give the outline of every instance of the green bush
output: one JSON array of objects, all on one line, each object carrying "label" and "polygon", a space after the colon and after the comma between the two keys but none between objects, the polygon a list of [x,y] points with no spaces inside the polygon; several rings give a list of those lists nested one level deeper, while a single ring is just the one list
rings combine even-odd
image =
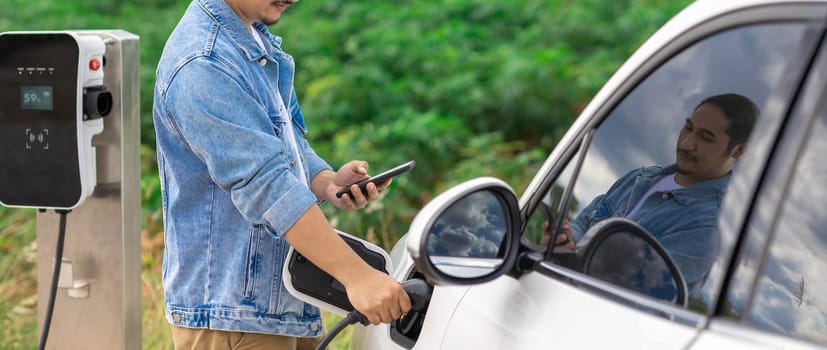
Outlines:
[{"label": "green bush", "polygon": [[[392,222],[380,222],[396,233],[406,231],[410,214],[448,185],[480,175],[498,175],[515,187],[525,186],[548,153],[596,91],[645,38],[688,2],[648,1],[566,1],[444,0],[439,2],[365,0],[345,3],[303,2],[288,10],[281,22],[270,30],[284,38],[283,47],[297,59],[297,89],[310,129],[309,137],[320,153],[336,166],[354,158],[370,160],[373,169],[389,167],[408,159],[418,160],[415,170],[399,179],[383,202]],[[366,228],[381,224],[369,216],[327,213],[350,218],[337,221],[338,227],[361,236]]]}]

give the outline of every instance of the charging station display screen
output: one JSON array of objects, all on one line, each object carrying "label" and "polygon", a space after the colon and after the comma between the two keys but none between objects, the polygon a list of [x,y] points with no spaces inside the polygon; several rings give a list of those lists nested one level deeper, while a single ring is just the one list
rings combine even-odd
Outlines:
[{"label": "charging station display screen", "polygon": [[53,86],[20,86],[21,104],[21,110],[40,110],[51,111],[53,108]]}]

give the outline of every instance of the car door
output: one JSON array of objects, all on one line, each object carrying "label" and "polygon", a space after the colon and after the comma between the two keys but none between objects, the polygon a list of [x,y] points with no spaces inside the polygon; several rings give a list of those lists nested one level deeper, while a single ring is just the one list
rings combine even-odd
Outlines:
[{"label": "car door", "polygon": [[[743,2],[702,2],[691,5],[647,42],[602,89],[554,151],[521,198],[525,248],[518,277],[506,276],[467,289],[446,325],[433,329],[427,317],[415,349],[595,348],[629,348],[676,349],[688,347],[706,325],[717,304],[755,189],[801,84],[824,29],[825,7],[817,4],[750,5]],[[620,177],[637,169],[658,166],[665,168],[675,162],[677,136],[701,101],[708,97],[731,93],[750,98],[761,112],[750,139],[748,150],[735,164],[729,186],[710,234],[716,234],[717,245],[702,269],[689,274],[696,276],[687,301],[679,305],[582,274],[568,251],[560,247],[548,252],[543,244],[543,226],[551,224],[554,233],[566,222],[580,214],[595,198],[607,192]],[[591,215],[610,216],[618,213],[596,212]],[[621,251],[617,254],[632,254],[636,252]]]},{"label": "car door", "polygon": [[827,104],[827,45],[822,41],[820,51],[811,68],[799,99],[787,122],[780,140],[772,153],[772,159],[756,196],[748,223],[745,227],[741,247],[731,269],[731,273],[710,323],[693,345],[691,349],[746,349],[765,348],[810,349],[827,347],[827,295],[823,292],[827,284],[827,223],[827,163],[824,158],[827,148]]}]

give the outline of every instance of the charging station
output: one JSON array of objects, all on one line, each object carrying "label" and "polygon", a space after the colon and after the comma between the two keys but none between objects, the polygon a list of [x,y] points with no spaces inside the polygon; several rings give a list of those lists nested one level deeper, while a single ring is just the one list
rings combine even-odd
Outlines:
[{"label": "charging station", "polygon": [[[140,229],[141,225],[140,178],[139,37],[121,30],[82,30],[45,32],[0,32],[0,204],[10,207],[37,208],[37,240],[38,322],[41,332],[47,319],[48,349],[141,349]],[[56,269],[60,271],[51,316],[47,317],[53,273]],[[65,227],[65,243],[58,232]]]}]

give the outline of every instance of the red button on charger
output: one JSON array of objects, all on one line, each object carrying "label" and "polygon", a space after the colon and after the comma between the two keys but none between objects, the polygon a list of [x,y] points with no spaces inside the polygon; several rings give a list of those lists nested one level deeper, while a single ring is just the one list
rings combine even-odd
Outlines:
[{"label": "red button on charger", "polygon": [[89,67],[92,71],[96,71],[100,69],[101,65],[100,61],[96,58],[94,58],[89,61]]}]

